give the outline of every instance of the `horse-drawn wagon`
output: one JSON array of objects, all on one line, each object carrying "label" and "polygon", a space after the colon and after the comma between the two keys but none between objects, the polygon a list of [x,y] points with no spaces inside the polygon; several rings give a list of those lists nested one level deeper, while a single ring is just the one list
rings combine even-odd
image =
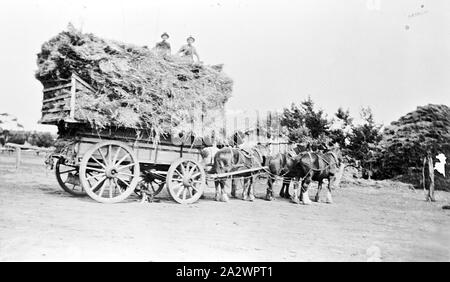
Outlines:
[{"label": "horse-drawn wagon", "polygon": [[[177,135],[155,137],[154,131],[143,129],[118,127],[94,128],[87,122],[76,119],[77,103],[77,94],[81,91],[96,91],[74,73],[70,80],[59,80],[54,82],[51,87],[45,87],[43,91],[42,124],[58,125],[58,132],[57,149],[51,154],[50,159],[54,162],[56,179],[63,190],[75,196],[89,195],[94,200],[104,203],[115,203],[125,200],[134,192],[138,194],[149,193],[154,196],[161,192],[166,186],[170,195],[177,203],[188,204],[196,202],[201,196],[206,186],[207,175],[202,164],[201,150],[205,147],[205,140],[191,137],[181,137]],[[260,171],[265,168],[253,168],[207,176],[211,179],[222,179]]]},{"label": "horse-drawn wagon", "polygon": [[87,123],[75,119],[75,115],[78,91],[95,91],[79,77],[74,74],[70,80],[55,82],[55,86],[44,88],[43,92],[44,96],[41,123],[58,125],[58,148],[51,156],[55,161],[55,172],[58,183],[67,192],[76,196],[88,195],[94,200],[105,203],[116,203],[124,200],[134,192],[140,194],[146,189],[155,196],[166,186],[172,198],[178,203],[187,204],[197,201],[202,194],[205,186],[206,178],[205,170],[200,163],[200,151],[203,146],[202,141],[176,136],[162,137],[157,142],[152,131],[133,128],[112,128],[94,129]]}]

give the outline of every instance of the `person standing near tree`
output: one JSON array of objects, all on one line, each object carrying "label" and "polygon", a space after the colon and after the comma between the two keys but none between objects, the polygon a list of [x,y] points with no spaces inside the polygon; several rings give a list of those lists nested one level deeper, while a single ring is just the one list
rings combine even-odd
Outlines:
[{"label": "person standing near tree", "polygon": [[198,57],[197,58],[197,61],[200,62],[200,59],[198,53],[193,45],[193,44],[195,41],[195,39],[191,36],[190,35],[187,39],[187,44],[182,46],[178,52],[176,53],[179,55],[184,59],[191,62],[194,62],[194,56]]},{"label": "person standing near tree", "polygon": [[166,41],[169,39],[169,35],[165,32],[161,35],[162,41],[157,43],[153,49],[156,53],[163,56],[165,55],[169,55],[171,52],[171,47],[169,42]]}]

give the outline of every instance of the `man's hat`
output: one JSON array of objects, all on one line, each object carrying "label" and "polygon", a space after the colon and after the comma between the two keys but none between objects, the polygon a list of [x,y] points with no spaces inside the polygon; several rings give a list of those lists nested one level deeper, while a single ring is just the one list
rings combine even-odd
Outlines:
[{"label": "man's hat", "polygon": [[195,38],[194,38],[191,36],[190,35],[187,39],[187,40],[192,39],[195,43]]},{"label": "man's hat", "polygon": [[161,38],[165,36],[167,36],[169,38],[170,37],[165,31],[161,36]]}]

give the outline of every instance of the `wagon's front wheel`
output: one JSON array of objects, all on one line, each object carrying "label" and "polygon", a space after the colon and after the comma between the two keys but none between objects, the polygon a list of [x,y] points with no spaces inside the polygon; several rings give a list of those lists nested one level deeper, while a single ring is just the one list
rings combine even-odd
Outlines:
[{"label": "wagon's front wheel", "polygon": [[139,163],[131,148],[122,142],[114,141],[105,141],[95,145],[87,151],[84,155],[80,165],[80,180],[83,187],[87,194],[94,200],[104,203],[116,203],[125,200],[134,190],[139,181],[140,171]]},{"label": "wagon's front wheel", "polygon": [[172,163],[168,171],[166,182],[169,193],[176,202],[183,204],[190,204],[196,202],[201,196],[204,190],[206,181],[206,175],[202,166],[197,161],[186,159],[180,159]]}]

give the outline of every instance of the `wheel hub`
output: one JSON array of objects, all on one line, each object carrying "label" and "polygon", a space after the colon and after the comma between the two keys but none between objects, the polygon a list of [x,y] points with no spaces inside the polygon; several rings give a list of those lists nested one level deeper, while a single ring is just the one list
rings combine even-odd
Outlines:
[{"label": "wheel hub", "polygon": [[116,178],[116,176],[118,173],[117,169],[114,167],[110,168],[107,168],[105,173],[108,178]]},{"label": "wheel hub", "polygon": [[185,187],[189,187],[192,186],[192,182],[193,182],[192,178],[188,177],[184,177],[183,180],[183,184]]}]

